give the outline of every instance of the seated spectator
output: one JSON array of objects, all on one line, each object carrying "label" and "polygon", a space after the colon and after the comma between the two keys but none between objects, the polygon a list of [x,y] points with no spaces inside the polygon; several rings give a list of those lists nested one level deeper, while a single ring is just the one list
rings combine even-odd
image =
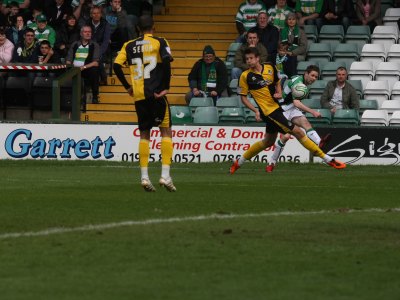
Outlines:
[{"label": "seated spectator", "polygon": [[297,15],[298,21],[299,26],[308,25],[316,25],[318,32],[319,32],[322,26],[322,22],[321,13],[324,0],[297,0],[295,10]]},{"label": "seated spectator", "polygon": [[129,40],[129,32],[128,28],[129,24],[127,15],[126,11],[122,8],[121,4],[121,0],[110,0],[110,6],[105,8],[103,12],[104,17],[110,26],[110,30],[112,46],[113,49],[121,49],[122,45]]},{"label": "seated spectator", "polygon": [[63,58],[65,58],[72,43],[80,39],[80,30],[75,16],[71,14],[67,16],[63,23],[57,31],[56,34],[56,40],[54,50]]},{"label": "seated spectator", "polygon": [[14,44],[6,38],[6,32],[4,27],[0,27],[0,64],[5,64],[10,62],[12,58],[14,49]]},{"label": "seated spectator", "polygon": [[356,17],[354,8],[353,1],[344,1],[328,0],[324,0],[323,6],[321,14],[322,20],[322,25],[343,25],[345,33],[347,29],[351,24],[352,19]]},{"label": "seated spectator", "polygon": [[30,7],[30,0],[4,0],[2,1],[3,9],[5,9],[11,4],[9,3],[15,2],[17,3],[20,9],[29,9]]},{"label": "seated spectator", "polygon": [[303,29],[299,28],[297,24],[297,19],[295,13],[291,13],[287,16],[286,25],[282,30],[280,35],[282,43],[286,43],[288,45],[288,49],[286,52],[287,58],[283,64],[284,72],[289,78],[297,74],[297,55],[305,55],[307,50],[307,37]]},{"label": "seated spectator", "polygon": [[13,55],[12,62],[19,63],[33,63],[34,57],[34,56],[38,50],[37,43],[35,36],[34,30],[31,28],[26,28],[24,35],[24,39],[21,41],[15,46]]},{"label": "seated spectator", "polygon": [[48,40],[44,40],[39,43],[39,51],[35,54],[33,58],[33,62],[39,64],[59,64],[61,63],[61,59],[57,52],[52,49],[50,44]]},{"label": "seated spectator", "polygon": [[130,29],[129,32],[129,39],[137,38],[138,34],[138,33],[135,28],[137,27],[139,17],[144,14],[148,14],[152,15],[153,8],[151,3],[150,3],[146,0],[122,0],[122,7],[127,13],[129,24],[128,28]]},{"label": "seated spectator", "polygon": [[247,0],[239,5],[238,11],[236,15],[236,26],[239,36],[236,41],[239,42],[245,42],[245,36],[248,30],[256,26],[256,20],[259,12],[266,12],[267,10],[265,5],[261,1],[255,0]]},{"label": "seated spectator", "polygon": [[380,8],[381,1],[379,0],[357,0],[355,9],[357,17],[361,25],[367,25],[370,27],[371,33],[372,33],[375,27],[382,24],[381,13],[381,6]]},{"label": "seated spectator", "polygon": [[24,18],[26,22],[26,26],[35,30],[37,29],[36,18],[38,16],[42,14],[43,14],[43,10],[40,5],[36,7],[31,10],[31,14],[25,16]]},{"label": "seated spectator", "polygon": [[359,99],[355,88],[351,84],[346,81],[347,77],[347,70],[343,67],[339,67],[336,72],[336,80],[329,81],[322,95],[320,100],[322,108],[326,108],[330,109],[332,114],[336,114],[335,113],[337,109],[359,109]]},{"label": "seated spectator", "polygon": [[7,39],[11,41],[14,45],[16,45],[21,41],[22,41],[26,26],[22,15],[16,15],[11,19],[12,25],[12,26],[6,29],[6,33]]},{"label": "seated spectator", "polygon": [[36,17],[36,25],[35,36],[36,38],[39,42],[43,40],[48,40],[52,46],[53,47],[55,43],[56,38],[56,34],[54,30],[51,26],[47,25],[47,19],[45,15],[41,14]]},{"label": "seated spectator", "polygon": [[259,41],[257,32],[254,28],[247,31],[247,42],[239,47],[235,54],[234,64],[234,68],[232,69],[231,78],[234,79],[239,79],[242,72],[248,69],[247,63],[244,59],[244,55],[245,51],[248,47],[256,47],[260,54],[260,63],[265,63],[268,59],[268,55],[267,50]]},{"label": "seated spectator", "polygon": [[107,76],[104,65],[106,61],[107,56],[107,52],[109,48],[110,42],[110,26],[106,20],[102,16],[102,8],[95,6],[91,10],[91,17],[87,24],[89,26],[92,28],[92,40],[99,44],[100,48],[100,59],[99,63],[100,83],[102,85],[107,85]]},{"label": "seated spectator", "polygon": [[81,28],[80,35],[81,33],[81,39],[73,43],[70,48],[67,55],[66,62],[67,64],[71,64],[81,69],[81,75],[84,80],[83,103],[82,103],[84,112],[86,109],[86,93],[87,87],[91,86],[92,92],[92,103],[98,103],[99,87],[99,72],[98,68],[100,55],[100,49],[99,45],[91,40],[92,36],[92,32],[91,27],[86,25]]},{"label": "seated spectator", "polygon": [[284,64],[287,60],[288,58],[287,53],[288,49],[288,45],[289,44],[280,42],[278,45],[277,55],[276,60],[276,65],[275,65],[278,72],[278,76],[281,80],[282,87],[283,87],[284,79],[285,81],[288,77],[285,72],[284,68]]},{"label": "seated spectator", "polygon": [[269,21],[272,25],[276,26],[278,30],[280,30],[284,28],[286,23],[286,19],[288,14],[295,11],[292,8],[287,5],[287,1],[285,0],[277,0],[277,1],[276,5],[270,8],[267,13],[268,13],[269,17]]},{"label": "seated spectator", "polygon": [[218,98],[222,96],[229,96],[228,89],[228,76],[225,64],[221,59],[215,56],[214,49],[210,45],[206,45],[203,51],[203,58],[197,61],[192,68],[188,76],[189,86],[191,90],[186,96],[186,100],[189,105],[191,97],[212,97],[215,105]]},{"label": "seated spectator", "polygon": [[48,24],[53,28],[56,30],[63,24],[65,19],[67,16],[72,14],[72,9],[71,5],[64,0],[54,0],[52,4],[45,10],[45,14],[48,18]]},{"label": "seated spectator", "polygon": [[8,27],[12,26],[12,18],[19,14],[20,12],[19,6],[18,2],[12,1],[14,2],[10,2],[7,7],[9,12],[8,13],[6,16],[6,27]]},{"label": "seated spectator", "polygon": [[265,12],[259,12],[257,19],[257,24],[254,28],[258,35],[260,41],[264,46],[267,50],[269,61],[273,64],[275,64],[279,39],[279,33],[278,29],[274,26],[268,23],[268,14]]}]

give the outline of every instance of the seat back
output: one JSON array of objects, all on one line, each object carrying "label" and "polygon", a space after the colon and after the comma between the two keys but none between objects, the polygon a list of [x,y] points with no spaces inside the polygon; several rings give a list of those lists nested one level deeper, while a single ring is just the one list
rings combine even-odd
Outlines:
[{"label": "seat back", "polygon": [[335,113],[332,120],[332,124],[342,126],[340,125],[349,126],[358,126],[359,124],[359,112],[355,109],[337,109]]},{"label": "seat back", "polygon": [[214,102],[212,98],[210,97],[193,97],[190,101],[189,106],[191,110],[191,113],[194,114],[197,107],[203,107],[214,106]]},{"label": "seat back", "polygon": [[319,109],[321,108],[321,104],[320,99],[315,99],[317,98],[312,99],[308,98],[309,99],[305,99],[301,100],[302,104],[303,104],[308,107],[314,109]]},{"label": "seat back", "polygon": [[388,114],[386,110],[367,110],[363,112],[361,119],[361,125],[364,126],[388,126],[388,121],[389,119]]},{"label": "seat back", "polygon": [[244,123],[245,121],[245,116],[243,108],[235,107],[225,107],[219,115],[219,123]]},{"label": "seat back", "polygon": [[194,114],[193,121],[194,124],[218,124],[219,120],[219,116],[217,107],[211,106],[207,106],[209,107],[197,107]]},{"label": "seat back", "polygon": [[306,117],[312,125],[329,125],[331,124],[332,116],[330,109],[326,109],[322,108],[320,109],[314,109],[317,111],[321,113],[321,117],[319,118],[314,117],[313,115],[307,112],[305,115]]},{"label": "seat back", "polygon": [[187,106],[170,106],[172,124],[190,124],[193,122],[190,108]]},{"label": "seat back", "polygon": [[220,113],[221,111],[222,113],[223,108],[228,107],[239,107],[241,106],[239,102],[240,102],[240,100],[239,96],[232,96],[230,97],[222,97],[218,99],[216,105]]}]

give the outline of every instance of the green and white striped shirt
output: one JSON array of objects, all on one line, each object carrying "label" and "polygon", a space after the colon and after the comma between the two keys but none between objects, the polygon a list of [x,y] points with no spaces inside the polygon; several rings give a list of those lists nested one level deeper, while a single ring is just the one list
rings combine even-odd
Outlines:
[{"label": "green and white striped shirt", "polygon": [[254,4],[252,5],[248,3],[248,0],[240,5],[236,16],[236,22],[242,23],[246,31],[256,26],[257,24],[257,17],[260,11],[261,12],[267,12],[266,7],[263,2],[258,1]]}]

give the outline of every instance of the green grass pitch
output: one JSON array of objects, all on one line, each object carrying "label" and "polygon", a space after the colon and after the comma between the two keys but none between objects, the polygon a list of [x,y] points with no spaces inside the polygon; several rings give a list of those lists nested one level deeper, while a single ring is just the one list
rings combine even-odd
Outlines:
[{"label": "green grass pitch", "polygon": [[[400,292],[400,205],[399,166],[350,166],[343,170],[335,170],[321,164],[280,164],[272,174],[267,174],[262,163],[247,163],[233,176],[228,174],[229,163],[177,164],[172,165],[172,175],[178,191],[172,194],[158,187],[156,193],[145,193],[139,185],[139,169],[137,164],[88,161],[63,162],[51,161],[0,161],[0,300],[36,299],[133,299],[137,300],[172,299],[194,300],[215,299],[221,300],[292,299],[398,299]],[[153,183],[157,183],[160,173],[160,164],[151,164],[150,173]]]}]

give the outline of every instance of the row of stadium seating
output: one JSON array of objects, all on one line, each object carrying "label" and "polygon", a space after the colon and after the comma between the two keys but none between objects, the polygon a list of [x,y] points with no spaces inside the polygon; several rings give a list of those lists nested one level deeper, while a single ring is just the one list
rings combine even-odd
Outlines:
[{"label": "row of stadium seating", "polygon": [[[264,123],[257,123],[255,117],[254,112],[244,107],[228,107],[204,106],[195,107],[179,106],[171,106],[171,114],[173,125],[203,124],[207,125],[226,124],[230,125],[251,124],[264,126]],[[321,118],[314,118],[311,114],[306,113],[307,118],[311,124],[319,126],[343,126],[347,127],[356,126],[400,126],[400,110],[394,111],[391,115],[390,110],[383,109],[379,110],[366,109],[360,117],[359,111],[352,109],[343,109],[337,110],[333,116],[329,109],[320,109],[315,109],[321,113]]]}]

